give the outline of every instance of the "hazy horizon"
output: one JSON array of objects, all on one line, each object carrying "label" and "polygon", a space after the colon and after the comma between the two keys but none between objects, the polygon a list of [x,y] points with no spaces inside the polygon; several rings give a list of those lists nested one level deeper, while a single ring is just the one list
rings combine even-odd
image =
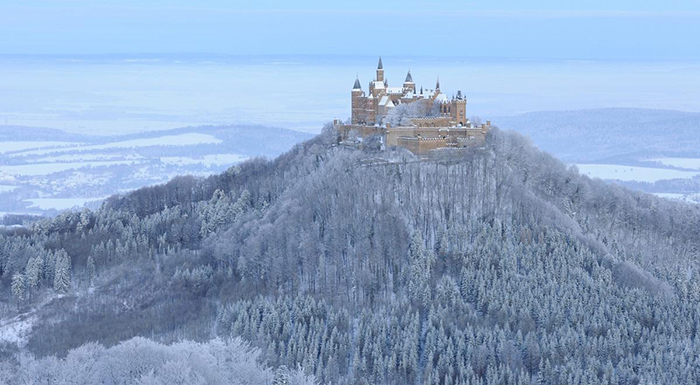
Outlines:
[{"label": "hazy horizon", "polygon": [[[0,55],[0,125],[41,126],[82,133],[124,134],[194,125],[250,123],[282,127],[310,133],[319,132],[323,124],[335,118],[346,119],[349,115],[349,92],[357,75],[365,91],[375,72],[377,57],[373,55],[234,55],[212,54],[147,54],[67,55]],[[410,68],[418,87],[432,88],[439,75],[443,91],[449,95],[461,90],[468,98],[467,115],[485,118],[536,111],[571,110],[616,107],[648,108],[700,112],[700,61],[646,60],[557,60],[553,59],[404,56],[384,55],[383,59],[389,84],[400,85]]]}]

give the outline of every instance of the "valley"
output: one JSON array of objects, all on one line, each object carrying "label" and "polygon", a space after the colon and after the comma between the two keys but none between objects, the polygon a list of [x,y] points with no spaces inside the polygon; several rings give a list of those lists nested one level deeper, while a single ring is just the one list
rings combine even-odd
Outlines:
[{"label": "valley", "polygon": [[249,158],[259,156],[274,157],[310,135],[288,130],[258,126],[208,126],[117,136],[94,136],[68,133],[57,130],[48,130],[55,138],[65,140],[45,141],[32,141],[28,139],[46,133],[47,129],[38,129],[26,127],[0,127],[0,208],[0,212],[27,215],[54,215],[64,209],[80,209],[84,206],[95,208],[107,197],[151,185],[163,183],[179,175],[202,177],[220,172]]}]

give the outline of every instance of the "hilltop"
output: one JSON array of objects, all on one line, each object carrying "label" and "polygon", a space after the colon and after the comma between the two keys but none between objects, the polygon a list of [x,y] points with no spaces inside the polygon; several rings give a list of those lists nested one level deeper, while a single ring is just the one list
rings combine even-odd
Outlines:
[{"label": "hilltop", "polygon": [[[108,199],[97,212],[67,213],[37,223],[30,229],[14,228],[0,238],[3,331],[22,320],[26,333],[4,344],[4,355],[10,363],[16,351],[29,351],[39,356],[92,353],[83,345],[94,340],[109,347],[139,335],[164,343],[187,339],[200,341],[237,336],[258,348],[270,367],[299,367],[322,383],[481,383],[543,384],[594,383],[691,383],[700,380],[699,362],[700,296],[700,207],[668,201],[589,178],[538,149],[521,135],[492,129],[483,146],[461,151],[446,151],[426,162],[404,149],[358,151],[335,145],[337,134],[329,125],[322,134],[272,160],[252,159],[208,178],[178,177],[167,183]],[[5,369],[5,379],[15,375],[19,365]],[[34,363],[50,372],[49,361]]]}]

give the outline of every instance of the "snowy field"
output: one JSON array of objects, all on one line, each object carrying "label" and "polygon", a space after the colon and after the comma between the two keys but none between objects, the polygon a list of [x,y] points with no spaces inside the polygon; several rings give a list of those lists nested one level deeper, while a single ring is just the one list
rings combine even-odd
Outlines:
[{"label": "snowy field", "polygon": [[636,181],[653,183],[661,180],[676,179],[689,179],[695,176],[700,175],[700,171],[687,171],[659,168],[644,167],[621,165],[599,164],[577,164],[580,173],[588,176],[592,178],[598,178],[607,180]]},{"label": "snowy field", "polygon": [[190,133],[186,134],[162,136],[153,138],[122,141],[99,145],[93,145],[69,147],[58,148],[28,151],[9,154],[11,156],[44,155],[54,153],[74,152],[116,149],[161,146],[190,146],[204,144],[218,144],[222,141],[211,135],[196,133]]},{"label": "snowy field", "polygon": [[[117,140],[99,144],[84,144],[76,142],[42,141],[3,141],[0,147],[0,180],[9,184],[0,184],[0,192],[10,199],[0,203],[0,209],[13,213],[36,213],[53,212],[70,209],[79,209],[87,204],[93,207],[112,194],[132,190],[143,186],[164,182],[179,174],[204,175],[217,172],[248,158],[239,154],[223,153],[207,154],[208,148],[215,149],[224,141],[211,134],[189,132],[175,135],[163,135],[139,139]],[[201,150],[203,145],[205,153],[200,156],[153,156],[152,153],[176,155],[191,147]],[[147,152],[139,154],[141,149]]]},{"label": "snowy field", "polygon": [[134,161],[121,161],[118,160],[114,161],[75,162],[55,163],[33,163],[21,165],[5,166],[0,166],[0,174],[6,174],[14,176],[42,176],[74,169],[91,168],[119,165],[130,165],[134,164]]}]

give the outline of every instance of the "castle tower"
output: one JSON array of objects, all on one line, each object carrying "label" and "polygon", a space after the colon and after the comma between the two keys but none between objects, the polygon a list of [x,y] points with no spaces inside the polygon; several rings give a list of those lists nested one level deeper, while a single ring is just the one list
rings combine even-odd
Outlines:
[{"label": "castle tower", "polygon": [[357,124],[365,120],[364,113],[364,101],[363,94],[360,83],[359,78],[356,78],[353,88],[351,92],[351,120],[352,124]]},{"label": "castle tower", "polygon": [[415,84],[413,81],[412,76],[410,70],[409,70],[407,74],[406,78],[403,84],[403,88],[404,92],[410,91],[414,93],[416,88]]},{"label": "castle tower", "polygon": [[452,119],[459,124],[465,125],[467,120],[466,113],[466,107],[467,101],[462,95],[461,90],[458,90],[457,95],[452,101]]},{"label": "castle tower", "polygon": [[379,82],[384,82],[384,71],[382,61],[380,56],[379,58],[378,65],[376,73],[376,80]]},{"label": "castle tower", "polygon": [[439,75],[437,78],[436,87],[435,85],[435,90],[439,90],[438,91],[440,90],[440,86]]}]

